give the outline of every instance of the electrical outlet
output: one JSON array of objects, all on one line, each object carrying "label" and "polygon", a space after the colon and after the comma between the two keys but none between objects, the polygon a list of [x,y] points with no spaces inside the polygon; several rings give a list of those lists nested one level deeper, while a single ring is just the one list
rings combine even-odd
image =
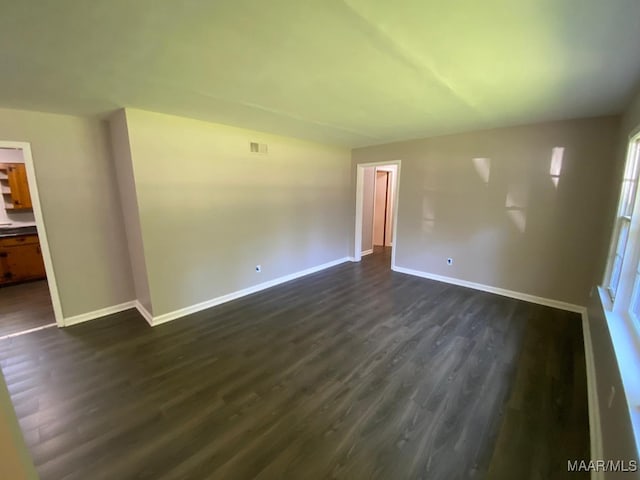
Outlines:
[{"label": "electrical outlet", "polygon": [[447,261],[447,265],[451,266],[453,263],[453,259],[451,258],[447,258],[446,263]]},{"label": "electrical outlet", "polygon": [[261,273],[261,265],[256,265],[255,270],[255,271],[259,273],[260,271]]}]

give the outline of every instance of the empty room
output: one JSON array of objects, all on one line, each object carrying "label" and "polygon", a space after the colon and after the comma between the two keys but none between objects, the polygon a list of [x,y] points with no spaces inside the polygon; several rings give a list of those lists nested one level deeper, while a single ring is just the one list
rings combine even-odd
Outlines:
[{"label": "empty room", "polygon": [[640,443],[640,194],[640,2],[634,0],[475,2],[327,0],[215,1],[3,2],[0,35],[0,479],[106,479],[637,479]]}]

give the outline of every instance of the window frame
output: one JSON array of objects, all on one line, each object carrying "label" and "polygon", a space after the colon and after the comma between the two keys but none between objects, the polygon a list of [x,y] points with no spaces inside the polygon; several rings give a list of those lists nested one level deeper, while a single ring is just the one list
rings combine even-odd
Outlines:
[{"label": "window frame", "polygon": [[[640,133],[630,137],[622,178],[620,182],[618,203],[613,231],[610,241],[610,248],[603,284],[603,286],[614,308],[625,302],[630,309],[631,303],[631,298],[621,301],[619,296],[620,290],[624,291],[628,290],[629,274],[629,263],[632,259],[637,257],[636,247],[637,239],[632,235],[637,229],[637,221],[634,217],[634,212],[638,211],[638,193],[640,169]],[[632,288],[635,295],[636,285],[634,274],[634,284]],[[637,264],[633,271],[637,273]]]},{"label": "window frame", "polygon": [[624,221],[629,221],[627,240],[624,250],[617,289],[613,300],[607,287],[610,281],[619,239],[619,234],[624,203],[624,183],[627,176],[629,164],[635,162],[637,168],[640,163],[640,125],[629,135],[623,175],[618,181],[619,195],[615,221],[610,239],[609,254],[602,286],[597,289],[604,312],[609,333],[617,361],[630,416],[631,424],[637,447],[640,448],[640,378],[637,374],[640,368],[640,194],[639,179],[635,184],[635,198],[626,206],[633,205],[631,212]]},{"label": "window frame", "polygon": [[634,326],[640,324],[640,307],[637,312],[632,312],[636,302],[640,300],[640,197],[638,193],[640,185],[640,132],[630,136],[627,151],[622,178],[619,183],[619,193],[615,221],[610,241],[606,269],[601,288],[606,292],[609,301],[608,309],[624,315],[631,319]]}]

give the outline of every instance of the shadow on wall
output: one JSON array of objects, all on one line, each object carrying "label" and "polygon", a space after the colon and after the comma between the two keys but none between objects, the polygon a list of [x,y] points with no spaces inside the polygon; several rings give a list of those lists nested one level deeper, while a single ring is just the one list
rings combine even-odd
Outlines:
[{"label": "shadow on wall", "polygon": [[564,146],[555,146],[549,150],[545,159],[535,164],[541,166],[531,171],[511,172],[505,197],[505,210],[510,222],[519,235],[508,242],[509,258],[514,259],[512,263],[502,267],[513,272],[527,272],[519,275],[519,288],[525,291],[530,291],[541,285],[545,285],[545,291],[539,291],[538,295],[549,298],[555,298],[559,282],[567,268],[571,268],[572,246],[567,247],[566,236],[566,229],[571,228],[564,212],[566,208],[559,204],[559,195],[565,151]]},{"label": "shadow on wall", "polygon": [[[505,203],[506,213],[507,216],[521,233],[524,233],[526,228],[526,211],[529,199],[529,183],[522,178],[518,178],[510,182],[507,190]],[[476,173],[484,185],[489,186],[491,175],[491,158],[477,157],[472,159],[472,163]]]},{"label": "shadow on wall", "polygon": [[524,234],[526,229],[527,213],[527,209],[529,202],[530,184],[523,180],[516,180],[508,186],[505,203],[506,213],[508,217],[520,233]]},{"label": "shadow on wall", "polygon": [[[525,178],[521,177],[512,180],[508,185],[505,202],[506,213],[508,217],[520,233],[525,233],[527,218],[527,209],[529,202],[531,183],[531,177]],[[551,182],[557,190],[561,174],[565,148],[563,147],[552,147],[549,171]],[[472,163],[476,173],[480,179],[485,185],[489,186],[491,175],[491,158],[477,157],[472,159]],[[425,219],[427,211],[431,216],[435,217],[435,212],[431,209],[425,209]]]},{"label": "shadow on wall", "polygon": [[[505,203],[507,214],[512,222],[521,233],[525,233],[527,218],[527,208],[529,205],[531,182],[531,178],[517,180],[509,185]],[[563,147],[552,147],[549,171],[550,179],[555,189],[558,189],[561,174],[565,148]]]},{"label": "shadow on wall", "polygon": [[[549,149],[545,159],[537,162],[522,161],[516,162],[477,156],[459,163],[455,174],[464,177],[472,170],[477,181],[476,186],[472,182],[453,190],[439,185],[439,181],[444,173],[434,161],[426,165],[425,185],[422,192],[421,219],[421,233],[425,245],[429,245],[429,255],[439,258],[449,249],[454,250],[454,242],[460,246],[481,243],[491,251],[484,251],[482,258],[472,259],[494,285],[501,285],[501,278],[510,277],[520,271],[526,271],[516,288],[526,289],[542,282],[552,284],[557,271],[554,267],[548,268],[545,261],[531,267],[531,258],[550,258],[552,262],[562,264],[562,254],[554,251],[555,240],[562,235],[563,220],[556,215],[558,197],[566,148],[561,145]],[[436,230],[437,219],[456,230],[455,235],[448,231],[445,245],[438,238],[444,234]],[[462,222],[451,221],[454,215],[466,220]],[[456,276],[456,270],[452,270],[450,275]]]},{"label": "shadow on wall", "polygon": [[422,226],[421,230],[423,234],[428,234],[433,232],[435,228],[436,224],[436,206],[434,196],[429,194],[429,192],[425,192],[423,197],[422,216]]}]

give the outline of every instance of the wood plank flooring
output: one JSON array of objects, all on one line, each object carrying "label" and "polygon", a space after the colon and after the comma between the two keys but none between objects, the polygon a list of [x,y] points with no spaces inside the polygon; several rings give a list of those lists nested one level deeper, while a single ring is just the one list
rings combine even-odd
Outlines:
[{"label": "wood plank flooring", "polygon": [[566,459],[588,458],[588,419],[581,323],[577,315],[485,293],[391,272],[387,253],[365,257],[360,264],[347,263],[152,329],[134,310],[67,329],[49,329],[0,342],[0,361],[26,440],[42,479],[390,479],[519,479],[566,478]]},{"label": "wood plank flooring", "polygon": [[11,334],[54,323],[55,319],[47,282],[46,279],[19,284],[0,287],[0,337]]}]

